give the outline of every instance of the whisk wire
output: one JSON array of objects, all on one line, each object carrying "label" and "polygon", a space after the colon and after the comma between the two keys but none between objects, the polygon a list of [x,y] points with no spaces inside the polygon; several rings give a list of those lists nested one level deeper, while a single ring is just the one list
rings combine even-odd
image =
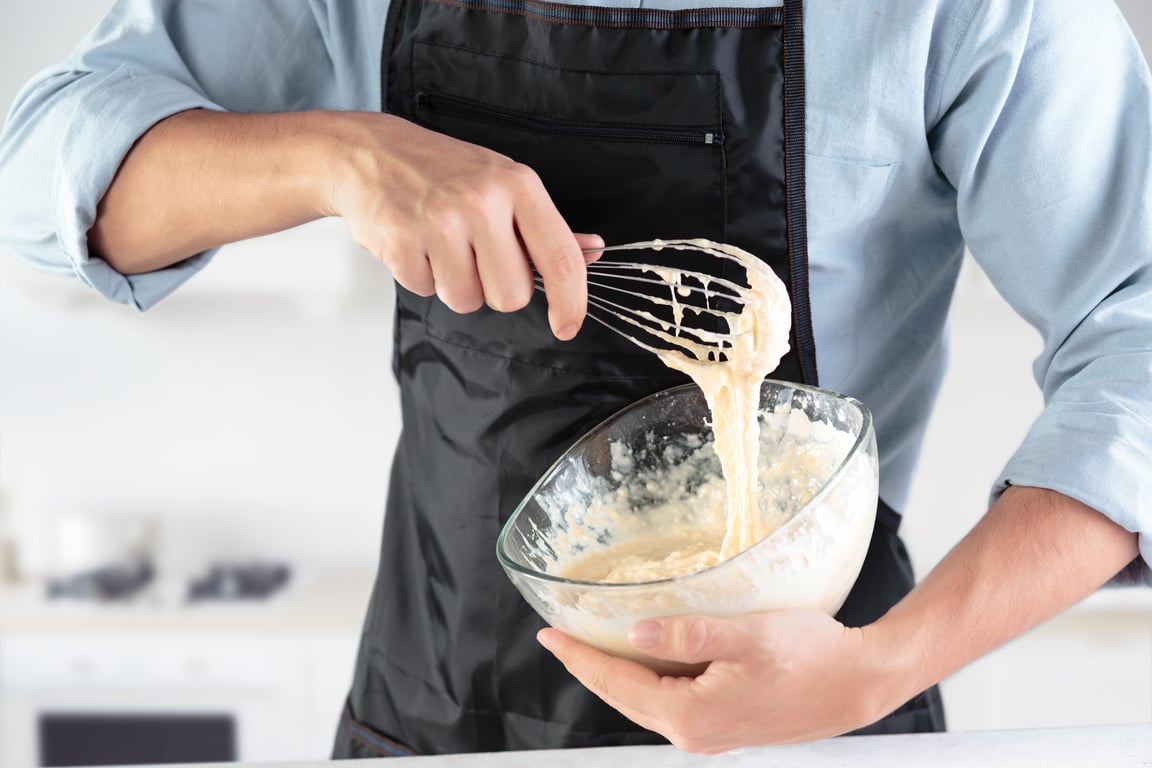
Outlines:
[{"label": "whisk wire", "polygon": [[[681,268],[670,265],[605,259],[589,264],[588,317],[637,345],[656,354],[674,351],[700,363],[722,362],[733,345],[735,321],[743,309],[750,289],[725,277],[724,262],[734,262],[744,269],[743,262],[731,254],[696,241],[671,240],[634,243],[584,250],[591,252],[676,249],[700,251],[715,258],[710,260],[693,259],[692,268]],[[543,289],[543,279],[535,273],[535,284]]]}]

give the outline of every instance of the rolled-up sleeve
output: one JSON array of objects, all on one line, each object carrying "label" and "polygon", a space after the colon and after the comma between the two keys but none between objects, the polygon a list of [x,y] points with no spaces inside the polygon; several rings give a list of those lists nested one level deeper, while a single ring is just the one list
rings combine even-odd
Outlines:
[{"label": "rolled-up sleeve", "polygon": [[121,275],[102,259],[88,252],[87,234],[95,220],[96,206],[114,177],[120,163],[138,137],[158,121],[178,112],[195,108],[219,109],[210,100],[182,83],[121,66],[105,74],[88,74],[68,85],[74,91],[64,102],[61,113],[37,124],[36,130],[60,135],[60,143],[51,169],[53,205],[44,212],[29,211],[29,223],[37,213],[51,213],[40,232],[30,233],[29,251],[39,260],[64,259],[77,276],[111,300],[146,309],[168,295],[207,263],[211,252],[199,254],[165,269],[136,275]]},{"label": "rolled-up sleeve", "polygon": [[236,3],[226,0],[186,3],[175,0],[128,0],[118,3],[69,58],[35,77],[19,94],[9,113],[0,144],[0,242],[26,261],[52,272],[73,273],[111,300],[146,309],[168,295],[207,264],[213,252],[202,253],[157,272],[123,276],[88,249],[87,234],[95,220],[97,207],[129,149],[152,125],[176,113],[194,108],[255,112],[289,111],[310,108],[375,107],[363,74],[377,68],[351,66],[363,39],[355,33],[347,13],[331,17],[327,4],[318,2]]},{"label": "rolled-up sleeve", "polygon": [[1152,99],[1147,64],[1118,10],[1110,3],[1087,4],[1073,0],[1038,0],[1018,3],[973,3],[961,42],[940,85],[939,115],[931,135],[936,163],[956,189],[961,228],[972,253],[1005,298],[1043,337],[1043,350],[1033,367],[1045,397],[1044,409],[998,479],[994,495],[1010,484],[1046,487],[1083,501],[1139,536],[1142,558],[1152,564]]}]

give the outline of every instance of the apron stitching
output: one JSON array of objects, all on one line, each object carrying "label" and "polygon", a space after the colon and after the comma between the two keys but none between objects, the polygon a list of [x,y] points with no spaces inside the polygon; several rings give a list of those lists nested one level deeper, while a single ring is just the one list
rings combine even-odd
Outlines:
[{"label": "apron stitching", "polygon": [[381,65],[381,108],[383,112],[388,112],[388,100],[390,69],[389,64],[391,60],[390,53],[393,47],[397,28],[402,8],[407,0],[392,0],[389,5],[387,16],[385,20],[385,28],[382,42]]},{"label": "apron stitching", "polygon": [[[641,70],[619,71],[603,71],[588,69],[562,67],[528,58],[490,52],[468,46],[442,42],[413,36],[413,47],[424,46],[468,53],[478,57],[483,57],[500,61],[509,61],[528,64],[541,68],[561,73],[571,73],[593,75],[607,78],[618,77],[630,77],[650,75],[659,76],[678,76],[682,75],[705,76],[718,80],[722,74],[717,70],[702,69],[698,70]],[[719,85],[716,89],[718,103],[721,89]]]},{"label": "apron stitching", "polygon": [[706,8],[675,11],[659,9],[629,8],[615,8],[595,6],[574,6],[566,4],[526,0],[427,0],[428,3],[468,10],[519,16],[545,23],[615,28],[672,29],[694,29],[706,26],[721,26],[727,28],[761,28],[781,26],[786,18],[785,9],[779,7],[746,9],[738,8]]},{"label": "apron stitching", "polygon": [[361,731],[357,724],[350,722],[348,725],[349,736],[368,748],[380,754],[404,757],[417,755],[415,751],[409,751],[387,743],[383,741],[379,741],[370,735]]},{"label": "apron stitching", "polygon": [[415,750],[397,741],[377,732],[368,726],[355,719],[352,713],[350,703],[346,702],[342,716],[343,725],[349,736],[369,749],[381,754],[396,756],[413,756],[418,754]]},{"label": "apron stitching", "polygon": [[802,0],[785,0],[785,24],[783,33],[785,174],[786,220],[793,308],[793,336],[804,382],[814,386],[819,383],[812,334],[808,274],[806,216],[806,185],[804,155],[805,145],[805,68]]}]

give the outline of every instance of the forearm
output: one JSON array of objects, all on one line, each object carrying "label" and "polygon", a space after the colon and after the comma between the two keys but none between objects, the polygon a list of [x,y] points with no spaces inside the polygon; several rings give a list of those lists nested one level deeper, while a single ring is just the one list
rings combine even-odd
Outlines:
[{"label": "forearm", "polygon": [[542,277],[548,294],[549,321],[558,339],[574,337],[585,315],[587,285],[584,249],[603,245],[598,236],[574,236],[533,170],[486,148],[461,141],[384,113],[326,111],[272,114],[233,114],[191,109],[155,124],[131,149],[102,200],[88,238],[91,249],[121,274],[151,272],[218,245],[285,229],[326,215],[345,218],[354,241],[388,265],[398,283],[423,296],[437,295],[450,309],[470,313],[486,303],[497,311],[517,311],[527,304],[534,291],[531,263]]},{"label": "forearm", "polygon": [[243,239],[279,231],[328,214],[330,181],[352,113],[316,112],[273,114],[235,114],[191,109],[159,122],[138,140],[121,165],[98,208],[97,218],[89,234],[89,247],[124,275],[157,270],[207,249]]},{"label": "forearm", "polygon": [[1137,537],[1094,510],[1062,494],[1037,488],[1009,487],[980,522],[908,596],[864,632],[872,657],[885,680],[887,702],[894,706],[939,681],[970,662],[1063,611],[1098,588],[1137,556]]}]

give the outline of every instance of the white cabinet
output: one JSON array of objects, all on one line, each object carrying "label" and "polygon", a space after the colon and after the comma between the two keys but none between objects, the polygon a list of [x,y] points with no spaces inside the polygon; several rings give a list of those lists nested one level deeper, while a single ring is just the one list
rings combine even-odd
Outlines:
[{"label": "white cabinet", "polygon": [[310,578],[270,601],[196,606],[43,603],[4,589],[4,611],[0,619],[0,719],[0,766],[38,766],[40,729],[50,717],[103,718],[208,716],[226,719],[234,736],[235,759],[252,762],[328,759],[348,689],[373,573],[365,571]]}]

